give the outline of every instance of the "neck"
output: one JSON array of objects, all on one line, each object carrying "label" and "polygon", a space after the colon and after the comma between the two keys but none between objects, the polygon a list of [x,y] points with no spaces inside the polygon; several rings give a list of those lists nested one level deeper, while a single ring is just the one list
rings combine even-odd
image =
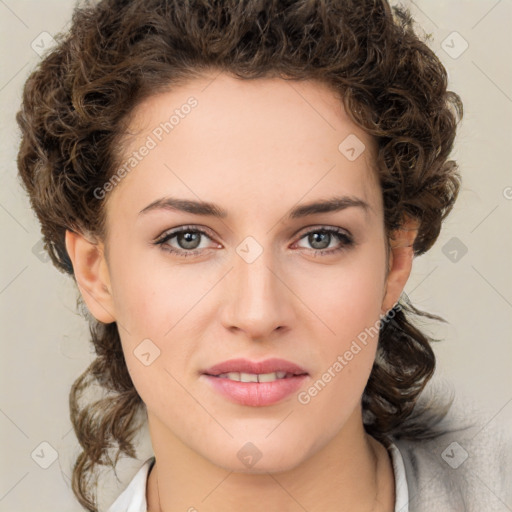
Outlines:
[{"label": "neck", "polygon": [[389,456],[384,446],[365,433],[361,422],[349,422],[337,436],[311,456],[292,469],[278,472],[242,473],[220,467],[196,453],[167,432],[165,436],[157,423],[149,421],[149,426],[156,460],[148,479],[147,488],[148,512],[170,512],[176,510],[210,512],[221,510],[225,512],[245,511],[278,510],[285,512],[318,512],[328,510],[342,511],[393,512],[395,499],[393,470]]}]

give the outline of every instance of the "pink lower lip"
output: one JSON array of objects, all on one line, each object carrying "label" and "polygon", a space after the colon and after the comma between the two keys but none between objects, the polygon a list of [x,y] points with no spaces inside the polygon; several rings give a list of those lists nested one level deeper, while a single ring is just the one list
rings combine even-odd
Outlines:
[{"label": "pink lower lip", "polygon": [[278,379],[272,382],[265,382],[261,383],[253,382],[240,382],[204,374],[201,377],[205,377],[214,389],[234,402],[242,405],[255,406],[267,406],[278,402],[284,398],[297,391],[302,385],[308,375],[300,375],[288,378]]}]

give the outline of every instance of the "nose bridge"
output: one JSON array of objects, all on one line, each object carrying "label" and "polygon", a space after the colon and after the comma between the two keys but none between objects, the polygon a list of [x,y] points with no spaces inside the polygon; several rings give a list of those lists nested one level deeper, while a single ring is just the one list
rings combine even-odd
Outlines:
[{"label": "nose bridge", "polygon": [[263,337],[269,335],[274,329],[288,325],[291,320],[291,307],[289,294],[278,276],[279,272],[274,269],[279,267],[271,248],[265,248],[252,237],[248,237],[237,247],[234,255],[233,270],[228,277],[229,281],[229,290],[224,319],[225,326],[229,328],[236,327],[244,331],[251,337]]}]

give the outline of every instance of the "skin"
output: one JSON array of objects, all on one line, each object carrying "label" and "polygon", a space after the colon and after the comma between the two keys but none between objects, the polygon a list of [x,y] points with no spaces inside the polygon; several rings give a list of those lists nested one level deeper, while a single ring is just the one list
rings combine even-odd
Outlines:
[{"label": "skin", "polygon": [[[117,322],[130,376],[147,409],[149,428],[156,461],[148,479],[147,495],[149,511],[257,511],[394,510],[394,478],[390,458],[384,446],[364,432],[360,400],[375,358],[376,336],[307,404],[300,404],[295,393],[273,406],[253,407],[234,404],[211,389],[200,377],[200,371],[227,359],[242,357],[259,360],[277,356],[297,363],[310,373],[300,392],[308,389],[350,346],[360,333],[375,324],[398,300],[411,271],[417,224],[410,219],[393,235],[387,260],[382,195],[374,168],[376,142],[350,120],[336,96],[325,85],[312,81],[290,83],[280,79],[239,80],[222,73],[201,78],[149,98],[136,109],[130,125],[134,135],[127,140],[126,155],[141,147],[155,128],[193,95],[199,103],[107,196],[107,236],[105,241],[67,231],[66,243],[80,291],[91,313],[101,322]],[[151,242],[166,231],[186,225],[207,230],[208,236],[200,239],[199,255],[185,257],[171,253]],[[166,209],[139,214],[147,205],[164,196],[213,202],[229,212],[223,219]],[[335,195],[348,195],[364,200],[370,207],[367,212],[358,206],[287,221],[287,212],[298,204],[328,199]],[[325,227],[338,227],[351,234],[355,244],[327,256],[318,253],[343,245],[334,235],[322,245],[304,235]],[[352,162],[337,147],[349,134],[355,134],[367,148]],[[251,264],[238,255],[235,249],[250,235],[264,250]],[[133,352],[147,338],[159,348],[161,355],[146,367]],[[253,467],[246,467],[236,455],[250,441],[263,455]],[[185,239],[175,237],[166,243],[182,253],[188,251]]]}]

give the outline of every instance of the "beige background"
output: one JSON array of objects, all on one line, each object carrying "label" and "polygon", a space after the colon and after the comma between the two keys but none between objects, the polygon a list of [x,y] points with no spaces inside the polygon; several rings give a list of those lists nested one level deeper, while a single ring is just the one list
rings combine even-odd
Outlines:
[{"label": "beige background", "polygon": [[[459,162],[464,181],[460,197],[437,242],[428,254],[416,259],[406,291],[415,306],[443,316],[449,324],[425,323],[426,330],[445,340],[435,345],[439,368],[437,378],[451,382],[460,399],[469,400],[484,409],[489,421],[511,422],[512,414],[512,176],[510,163],[512,111],[512,69],[510,65],[512,5],[511,0],[420,0],[406,3],[423,31],[432,34],[431,46],[448,68],[451,88],[461,95],[465,105],[465,118],[461,126],[453,156]],[[68,395],[71,384],[92,359],[86,324],[75,310],[75,293],[71,279],[59,273],[49,262],[36,257],[40,228],[18,183],[15,161],[19,135],[14,117],[19,105],[22,84],[40,57],[30,46],[44,32],[55,35],[69,22],[74,1],[0,0],[1,73],[0,78],[0,184],[0,223],[2,242],[0,284],[1,374],[0,417],[1,447],[0,512],[82,510],[70,491],[71,462],[79,450],[69,419]],[[453,243],[467,247],[467,253],[454,263],[447,256]],[[152,454],[143,431],[140,459]],[[125,484],[126,480],[106,493],[106,503]],[[127,464],[124,476],[129,479],[139,464]],[[39,464],[51,462],[51,455],[59,456],[46,470]],[[459,55],[465,44],[469,47]]]}]

